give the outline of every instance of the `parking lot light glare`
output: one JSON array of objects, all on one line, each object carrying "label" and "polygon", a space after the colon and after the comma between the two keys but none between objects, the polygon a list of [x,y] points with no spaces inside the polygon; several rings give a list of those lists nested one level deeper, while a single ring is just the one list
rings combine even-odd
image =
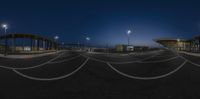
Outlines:
[{"label": "parking lot light glare", "polygon": [[5,24],[4,24],[1,26],[5,29],[7,29],[9,27]]},{"label": "parking lot light glare", "polygon": [[60,38],[57,36],[54,37],[55,41],[56,40]]},{"label": "parking lot light glare", "polygon": [[129,36],[131,34],[131,30],[128,30],[127,33]]},{"label": "parking lot light glare", "polygon": [[89,41],[92,39],[90,37],[86,37],[86,40]]},{"label": "parking lot light glare", "polygon": [[180,42],[180,39],[177,39],[178,42]]}]

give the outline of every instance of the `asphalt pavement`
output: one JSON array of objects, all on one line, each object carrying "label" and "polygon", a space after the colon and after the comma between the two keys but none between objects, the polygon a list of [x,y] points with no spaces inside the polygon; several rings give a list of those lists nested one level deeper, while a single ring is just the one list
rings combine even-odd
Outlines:
[{"label": "asphalt pavement", "polygon": [[70,51],[66,51],[64,52],[37,58],[27,59],[14,59],[0,58],[0,80],[1,78],[0,87],[0,99],[24,99],[37,98],[48,99],[70,99],[68,98],[77,99],[149,99],[200,99],[200,63],[199,61],[200,57],[177,53],[169,50],[163,50],[153,53],[131,54],[122,55],[124,54],[98,53],[90,53]]}]

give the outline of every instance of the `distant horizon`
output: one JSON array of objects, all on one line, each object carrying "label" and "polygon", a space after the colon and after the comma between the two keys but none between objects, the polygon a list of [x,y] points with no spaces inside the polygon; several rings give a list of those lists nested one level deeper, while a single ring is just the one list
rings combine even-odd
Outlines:
[{"label": "distant horizon", "polygon": [[[190,39],[194,38],[193,37],[197,36],[199,35],[194,35],[196,36],[192,36],[192,38],[189,37],[188,38],[184,38],[176,37],[178,38],[174,37],[163,37],[152,39],[152,41],[156,44],[152,45],[144,44],[138,43],[138,42],[134,44],[133,42],[130,42],[130,45],[137,46],[141,46],[156,47],[160,47],[160,45],[153,40],[158,39],[187,39],[185,40]],[[90,45],[92,46],[99,47],[103,47],[107,46],[114,47],[117,45],[128,45],[127,42],[123,43],[112,43],[114,44],[110,43],[104,43],[106,44],[98,43],[94,44],[96,43],[92,43],[92,41],[90,41]],[[22,34],[20,33],[25,34],[29,34],[38,35],[42,37],[46,37],[53,40],[55,38],[53,37],[49,37],[41,34],[29,33],[25,32],[27,33],[17,32],[8,32],[7,34],[17,33],[18,34]],[[69,42],[64,42],[66,44],[79,44],[77,43],[82,44],[84,45],[86,42],[87,41],[80,42],[76,42],[73,41]],[[5,35],[5,33],[0,33],[1,35]],[[64,43],[62,41],[58,41],[61,43]]]}]

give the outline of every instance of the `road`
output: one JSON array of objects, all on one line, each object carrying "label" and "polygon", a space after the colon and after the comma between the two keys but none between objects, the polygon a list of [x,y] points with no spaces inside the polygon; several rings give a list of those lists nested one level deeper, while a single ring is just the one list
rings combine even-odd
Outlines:
[{"label": "road", "polygon": [[64,99],[68,98],[79,99],[85,98],[102,99],[200,99],[200,64],[199,57],[184,54],[180,54],[167,50],[163,50],[152,53],[126,54],[112,54],[90,53],[77,52],[67,51],[60,53],[52,55],[44,56],[39,58],[25,59],[12,59],[0,58],[0,80],[1,78],[0,87],[0,99],[28,99],[33,98]]}]

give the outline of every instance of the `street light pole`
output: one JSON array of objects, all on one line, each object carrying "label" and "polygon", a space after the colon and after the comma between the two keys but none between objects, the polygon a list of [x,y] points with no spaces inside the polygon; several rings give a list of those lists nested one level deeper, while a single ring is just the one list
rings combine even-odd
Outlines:
[{"label": "street light pole", "polygon": [[62,43],[62,50],[64,50],[64,47],[65,43],[63,41]]},{"label": "street light pole", "polygon": [[56,53],[58,50],[58,42],[59,36],[54,36],[54,38],[56,45]]},{"label": "street light pole", "polygon": [[127,31],[128,39],[128,45],[130,45],[130,38],[131,30],[129,30]]},{"label": "street light pole", "polygon": [[7,35],[6,37],[8,27],[5,23],[4,25],[3,23],[2,28],[4,28],[5,40],[5,45],[4,56],[8,55],[7,54]]},{"label": "street light pole", "polygon": [[181,50],[181,48],[179,48],[180,46],[179,47],[180,39],[177,39],[177,51]]},{"label": "street light pole", "polygon": [[[90,37],[86,37],[87,45],[85,46],[88,46],[88,48],[89,48],[89,40],[90,42],[91,38]],[[88,51],[90,50],[88,49]]]}]

